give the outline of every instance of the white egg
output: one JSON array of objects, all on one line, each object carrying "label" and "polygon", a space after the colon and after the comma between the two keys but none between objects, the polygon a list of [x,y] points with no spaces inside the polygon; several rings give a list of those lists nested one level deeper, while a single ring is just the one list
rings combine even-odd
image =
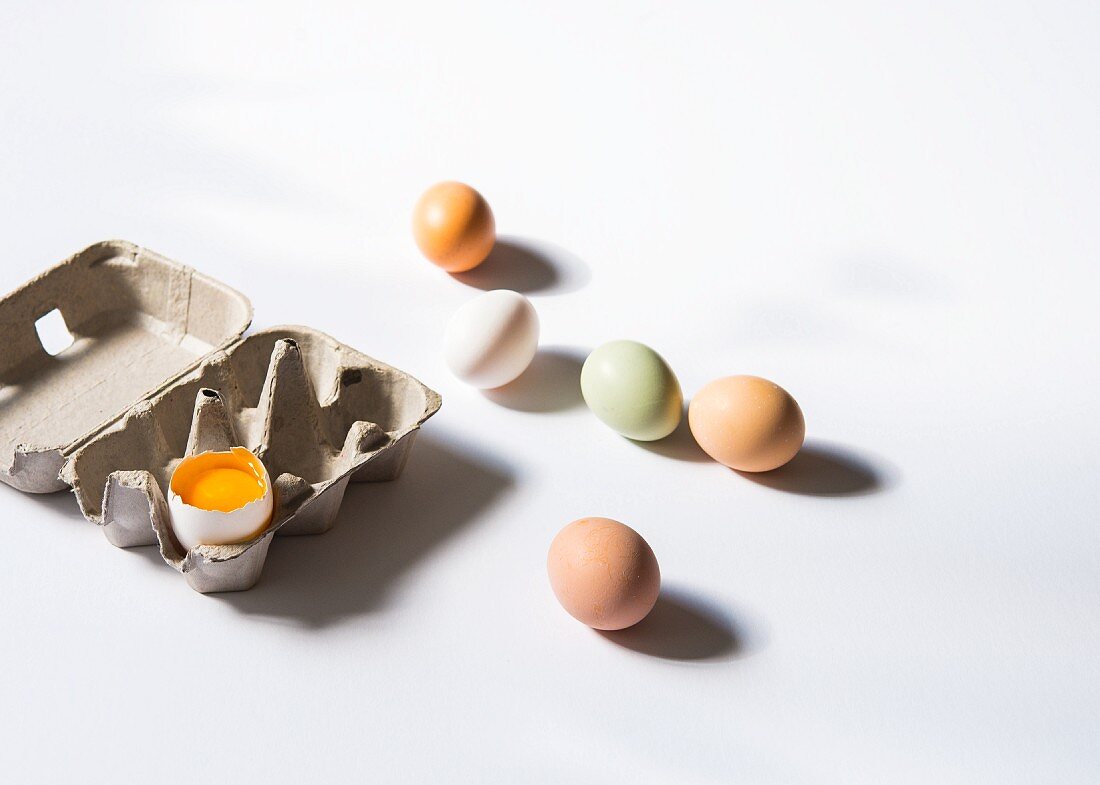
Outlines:
[{"label": "white egg", "polygon": [[209,451],[185,458],[174,470],[169,486],[168,503],[172,529],[181,546],[187,551],[198,545],[223,545],[248,541],[262,533],[272,520],[274,501],[270,479],[265,466],[250,452],[240,446],[224,452]]},{"label": "white egg", "polygon": [[453,373],[465,382],[482,389],[499,387],[517,378],[530,364],[538,348],[539,322],[535,309],[525,296],[511,290],[493,290],[480,295],[460,307],[453,315],[446,329],[444,341],[445,361]]}]

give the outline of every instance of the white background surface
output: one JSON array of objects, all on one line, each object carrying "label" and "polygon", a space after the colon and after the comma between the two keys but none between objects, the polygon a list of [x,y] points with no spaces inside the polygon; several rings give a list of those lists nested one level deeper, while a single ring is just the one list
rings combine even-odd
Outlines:
[{"label": "white background surface", "polygon": [[[1094,783],[1100,770],[1097,353],[1100,7],[1088,2],[797,3],[560,5],[543,11],[468,3],[276,7],[272,4],[4,4],[0,9],[0,290],[6,291],[83,246],[112,236],[133,240],[225,280],[252,298],[257,325],[307,323],[413,373],[445,396],[396,484],[352,487],[332,534],[275,541],[261,584],[245,595],[199,596],[150,549],[115,550],[64,495],[34,499],[1,485],[0,765],[8,782],[273,782]],[[703,459],[683,431],[650,450],[618,438],[587,414],[573,386],[584,351],[618,336],[647,341],[669,358],[689,395],[715,376],[746,372],[772,377],[799,398],[809,423],[807,452],[783,474],[755,482]],[[557,528],[584,514],[617,517],[643,532],[659,556],[667,590],[654,616],[631,634],[606,637],[575,624],[555,603],[544,576],[545,551]],[[478,285],[527,290],[542,317],[545,354],[517,386],[490,397],[459,385],[441,364],[441,335],[448,316]],[[485,192],[514,251],[468,282],[456,281],[419,258],[408,231],[412,203],[429,183],[465,179]]]}]

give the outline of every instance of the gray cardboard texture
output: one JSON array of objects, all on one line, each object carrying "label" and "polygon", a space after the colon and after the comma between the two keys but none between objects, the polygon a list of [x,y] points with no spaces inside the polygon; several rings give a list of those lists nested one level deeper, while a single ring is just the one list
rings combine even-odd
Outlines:
[{"label": "gray cardboard texture", "polygon": [[[307,327],[278,327],[240,338],[251,320],[251,307],[243,295],[186,267],[126,242],[112,241],[89,247],[0,300],[0,421],[0,479],[24,491],[40,493],[72,487],[84,518],[103,527],[107,539],[119,547],[158,544],[163,558],[201,592],[244,590],[258,581],[273,535],[320,534],[333,526],[348,481],[389,481],[401,472],[418,429],[441,405],[440,396],[413,378]],[[250,542],[220,546],[199,546],[185,553],[173,534],[165,496],[173,469],[185,455],[244,445],[262,460],[274,482],[275,508],[269,528]],[[54,357],[45,351],[35,332],[35,320],[53,309],[60,310],[75,341]]]},{"label": "gray cardboard texture", "polygon": [[[34,494],[64,490],[65,484],[57,477],[65,455],[81,442],[214,349],[225,346],[240,336],[251,322],[252,308],[242,294],[196,271],[125,241],[104,241],[88,248],[46,271],[0,301],[0,480]],[[36,332],[35,321],[56,309],[60,312],[75,342],[55,357],[44,349]]]},{"label": "gray cardboard texture", "polygon": [[[420,425],[440,408],[440,396],[403,372],[376,361],[319,332],[303,327],[278,327],[247,336],[225,350],[213,353],[197,368],[179,378],[76,451],[62,469],[86,518],[100,525],[111,542],[122,547],[158,543],[164,560],[186,576],[191,586],[202,593],[248,589],[258,578],[272,535],[323,533],[332,527],[348,482],[392,480],[400,471]],[[259,457],[274,480],[275,510],[269,529],[251,542],[220,546],[200,546],[185,553],[173,536],[165,500],[171,474],[185,454],[244,445]]]}]

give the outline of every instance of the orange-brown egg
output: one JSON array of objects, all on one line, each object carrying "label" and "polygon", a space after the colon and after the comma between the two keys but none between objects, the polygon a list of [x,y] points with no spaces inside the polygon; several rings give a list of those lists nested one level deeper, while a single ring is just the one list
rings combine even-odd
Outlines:
[{"label": "orange-brown egg", "polygon": [[654,606],[660,590],[660,570],[654,554],[647,542],[633,529],[615,520],[599,517],[578,519],[564,527],[553,540],[548,554],[547,567],[552,589],[564,609],[576,619],[593,628],[604,630],[616,630],[631,626],[646,616]]},{"label": "orange-brown egg", "polygon": [[691,400],[688,412],[690,430],[701,448],[717,461],[733,469],[750,472],[761,472],[775,469],[791,460],[802,446],[805,434],[805,423],[801,409],[792,396],[780,386],[761,377],[741,375],[717,379],[704,386]]},{"label": "orange-brown egg", "polygon": [[413,233],[419,248],[427,258],[448,272],[463,272],[474,268],[487,257],[495,242],[495,221],[489,205],[479,192],[468,185],[458,182],[449,181],[435,184],[421,196],[414,210],[413,219]]}]

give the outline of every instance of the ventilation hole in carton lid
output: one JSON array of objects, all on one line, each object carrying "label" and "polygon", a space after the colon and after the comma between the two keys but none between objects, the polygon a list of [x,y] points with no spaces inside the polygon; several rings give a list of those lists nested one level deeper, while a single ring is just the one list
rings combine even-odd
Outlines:
[{"label": "ventilation hole in carton lid", "polygon": [[74,339],[68,329],[63,316],[59,310],[55,308],[36,320],[35,327],[40,342],[44,350],[52,356],[56,356],[73,344]]},{"label": "ventilation hole in carton lid", "polygon": [[213,398],[219,397],[217,391],[207,388],[201,389],[201,394],[206,397]]},{"label": "ventilation hole in carton lid", "polygon": [[346,369],[342,371],[340,378],[340,382],[342,386],[349,386],[360,383],[363,379],[363,375],[361,369]]}]

